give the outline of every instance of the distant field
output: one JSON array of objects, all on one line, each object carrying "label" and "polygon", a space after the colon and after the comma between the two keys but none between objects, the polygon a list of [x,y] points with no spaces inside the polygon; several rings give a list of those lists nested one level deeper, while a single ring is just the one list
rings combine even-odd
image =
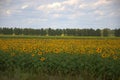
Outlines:
[{"label": "distant field", "polygon": [[41,39],[119,39],[120,37],[110,36],[112,37],[104,37],[100,36],[102,37],[98,36],[40,36],[26,35],[0,35],[0,38],[34,38],[38,39],[36,38]]}]

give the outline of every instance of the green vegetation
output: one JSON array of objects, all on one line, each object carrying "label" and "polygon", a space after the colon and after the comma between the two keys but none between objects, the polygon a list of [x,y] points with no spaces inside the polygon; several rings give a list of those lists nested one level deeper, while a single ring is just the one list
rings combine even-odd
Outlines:
[{"label": "green vegetation", "polygon": [[0,38],[3,39],[11,39],[9,38],[14,39],[24,39],[22,38],[27,39],[119,39],[120,37],[110,36],[111,37],[107,37],[93,36],[42,36],[28,35],[0,35]]},{"label": "green vegetation", "polygon": [[[50,36],[22,35],[0,35],[1,42],[0,57],[0,80],[89,80],[120,80],[120,53],[119,55],[120,50],[119,45],[119,41],[120,37],[116,37],[112,36],[108,37],[98,36]],[[74,53],[70,52],[71,53],[65,52],[59,52],[59,49],[63,48],[55,48],[61,44],[54,46],[56,45],[50,46],[54,48],[51,48],[52,52],[49,52],[50,49],[46,47],[48,45],[45,45],[38,41],[39,39],[42,40],[54,40],[52,41],[53,43],[51,44],[56,44],[62,42],[61,40],[64,39],[69,39],[67,42],[70,40],[74,42],[76,42],[75,46],[84,46],[90,45],[90,47],[84,47],[83,50],[87,51],[90,53],[84,52],[78,54],[78,52]],[[77,43],[79,42],[74,41],[75,39],[82,40],[87,40],[84,45],[80,44]],[[57,39],[62,39],[58,41],[60,42],[53,41]],[[93,43],[93,42],[97,44],[97,43],[101,44],[96,46]],[[42,48],[38,46],[41,45],[45,47],[46,48]],[[66,51],[69,51],[73,49],[70,48],[65,48],[69,50]],[[25,47],[18,47],[18,45],[21,45]],[[74,48],[73,51],[77,50],[77,48],[72,47]],[[69,46],[72,44],[70,43],[65,46]],[[89,40],[90,40],[94,41],[90,43]],[[17,49],[15,48],[21,48],[22,50]],[[104,42],[102,43],[98,43],[102,41]],[[101,39],[97,41],[96,40],[96,39]],[[42,50],[44,52],[39,52]],[[112,46],[112,45],[116,45],[117,46]],[[94,51],[91,47],[93,47]],[[66,42],[63,44],[65,45]],[[88,49],[88,48],[90,48],[92,49]],[[20,43],[18,44],[15,43]],[[78,48],[79,49],[82,47]],[[29,50],[34,50],[32,51]],[[109,55],[111,54],[112,56]]]},{"label": "green vegetation", "polygon": [[17,28],[0,28],[0,34],[3,35],[29,35],[44,36],[100,36],[104,37],[113,36],[119,37],[120,35],[120,29],[116,29],[112,30],[107,28],[103,29],[91,29],[93,28],[87,29],[50,29],[52,28],[42,29],[44,28],[38,29],[24,28],[25,29]]},{"label": "green vegetation", "polygon": [[[120,80],[120,58],[115,59],[114,57],[114,59],[111,57],[104,58],[102,57],[98,54],[71,54],[63,53],[57,54],[51,53],[40,55],[36,54],[26,53],[15,52],[11,54],[12,53],[6,53],[2,51],[0,51],[0,79],[3,80],[16,80],[14,79],[21,80],[30,80],[34,79],[39,80],[43,79],[48,80],[51,78],[51,80],[56,80],[54,79],[61,80],[72,80],[75,78],[76,80],[80,80],[80,79],[84,80],[88,80],[89,77],[89,80]],[[119,57],[120,57],[120,55],[118,55]],[[7,79],[4,79],[5,78]]]}]

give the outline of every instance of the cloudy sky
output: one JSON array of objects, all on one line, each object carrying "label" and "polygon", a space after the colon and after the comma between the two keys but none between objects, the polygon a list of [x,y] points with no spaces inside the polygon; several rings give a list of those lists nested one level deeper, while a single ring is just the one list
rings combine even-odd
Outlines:
[{"label": "cloudy sky", "polygon": [[110,29],[116,28],[120,28],[120,0],[0,0],[0,27],[8,27],[33,28],[73,28],[112,28]]}]

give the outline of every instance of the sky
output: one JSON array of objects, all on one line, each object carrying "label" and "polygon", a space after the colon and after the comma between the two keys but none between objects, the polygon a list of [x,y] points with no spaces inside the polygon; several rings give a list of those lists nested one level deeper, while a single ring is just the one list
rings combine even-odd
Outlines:
[{"label": "sky", "polygon": [[0,0],[0,27],[9,27],[28,28],[36,28],[34,29],[43,28],[62,28],[60,29],[67,28],[81,28],[79,29],[86,28],[91,28],[98,29],[109,28],[111,29],[120,28],[120,0]]}]

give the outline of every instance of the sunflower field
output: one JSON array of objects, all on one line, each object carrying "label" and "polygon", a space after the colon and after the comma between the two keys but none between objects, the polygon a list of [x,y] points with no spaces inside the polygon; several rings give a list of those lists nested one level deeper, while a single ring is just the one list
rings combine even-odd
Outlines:
[{"label": "sunflower field", "polygon": [[[23,73],[29,73],[39,75],[37,74],[42,74],[42,75],[41,79],[38,79],[39,80],[54,80],[53,77],[50,79],[52,75],[53,76],[62,76],[54,79],[57,80],[89,80],[120,80],[120,40],[119,38],[109,39],[99,39],[95,38],[91,39],[38,39],[34,38],[30,39],[22,38],[19,39],[15,38],[6,38],[8,39],[1,38],[0,41],[0,72],[1,76],[0,77],[7,75],[9,78],[9,80],[13,80],[11,76],[15,77],[16,73],[20,72]],[[33,80],[30,76],[26,78],[19,80]],[[66,78],[63,76],[68,76],[68,74],[70,78]],[[10,73],[14,73],[12,74],[6,74],[6,72]],[[72,76],[77,78],[72,79],[71,75]],[[1,78],[1,80],[6,80],[3,78]],[[36,78],[32,78],[36,80],[38,80]],[[48,76],[46,77],[43,78],[43,76]],[[15,71],[17,70],[18,72]],[[17,79],[19,78],[14,78]]]}]

